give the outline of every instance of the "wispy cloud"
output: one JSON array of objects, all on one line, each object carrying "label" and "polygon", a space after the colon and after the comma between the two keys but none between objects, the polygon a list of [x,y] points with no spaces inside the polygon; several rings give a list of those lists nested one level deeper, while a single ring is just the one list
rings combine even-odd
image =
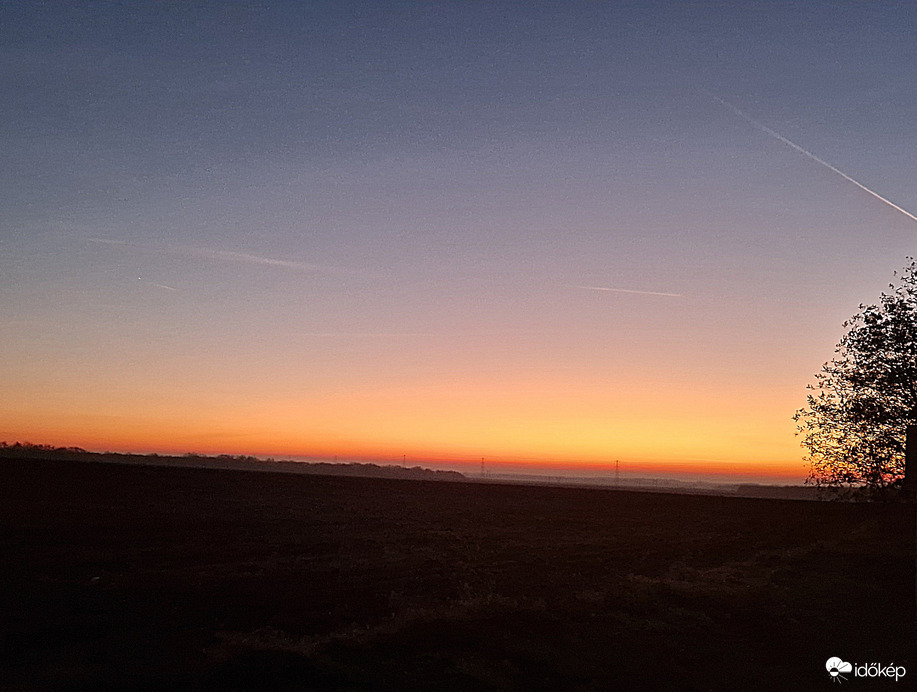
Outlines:
[{"label": "wispy cloud", "polygon": [[168,244],[155,244],[135,243],[126,241],[92,237],[85,240],[93,243],[123,247],[133,247],[165,253],[185,256],[214,261],[242,263],[273,267],[309,273],[328,273],[358,276],[372,276],[366,272],[347,268],[268,257],[253,254],[199,247]]},{"label": "wispy cloud", "polygon": [[642,295],[647,295],[667,297],[684,297],[684,295],[675,293],[639,290],[607,287],[595,286],[588,286],[576,285],[570,287],[585,290],[600,291],[607,292]]}]

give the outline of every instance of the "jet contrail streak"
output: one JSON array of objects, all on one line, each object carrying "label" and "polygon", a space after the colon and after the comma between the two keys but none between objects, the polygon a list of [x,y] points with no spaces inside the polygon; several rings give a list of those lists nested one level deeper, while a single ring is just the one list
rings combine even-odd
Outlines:
[{"label": "jet contrail streak", "polygon": [[171,246],[177,251],[185,252],[190,255],[210,259],[233,261],[292,269],[310,272],[335,271],[341,271],[326,266],[287,260],[283,260],[230,251],[226,251],[195,247],[181,247]]},{"label": "jet contrail streak", "polygon": [[154,244],[133,243],[127,241],[90,237],[85,240],[93,243],[123,247],[133,247],[167,253],[211,260],[252,264],[282,268],[311,273],[324,273],[356,276],[373,277],[374,275],[368,272],[324,265],[272,258],[232,251],[227,251],[201,247],[195,247],[167,244],[162,245]]},{"label": "jet contrail streak", "polygon": [[124,241],[106,239],[102,238],[91,237],[85,239],[89,242],[117,246],[126,246],[130,245],[128,242]]},{"label": "jet contrail streak", "polygon": [[917,216],[911,213],[872,190],[837,168],[759,122],[735,106],[715,94],[710,94],[713,98],[731,111],[757,128],[832,171],[889,206],[917,222]]},{"label": "jet contrail streak", "polygon": [[156,287],[162,289],[174,292],[179,292],[176,288],[162,284],[146,280],[141,277],[137,277],[139,282]]},{"label": "jet contrail streak", "polygon": [[667,297],[684,297],[683,294],[668,293],[664,292],[646,291],[627,289],[605,287],[593,286],[584,286],[578,285],[573,287],[578,289],[620,293],[644,295],[662,296]]}]

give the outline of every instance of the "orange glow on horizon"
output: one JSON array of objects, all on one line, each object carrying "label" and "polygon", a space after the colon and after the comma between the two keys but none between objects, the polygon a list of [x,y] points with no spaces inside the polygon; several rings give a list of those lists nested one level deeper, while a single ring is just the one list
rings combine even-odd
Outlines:
[{"label": "orange glow on horizon", "polygon": [[[78,414],[46,410],[38,398],[16,412],[4,411],[0,438],[106,451],[253,455],[259,457],[358,460],[399,463],[405,454],[410,464],[442,463],[475,471],[482,456],[493,469],[549,469],[553,472],[607,472],[618,458],[632,474],[690,473],[715,476],[742,474],[803,479],[805,472],[789,415],[796,396],[770,401],[747,397],[737,388],[671,383],[621,382],[613,391],[603,382],[544,377],[523,379],[506,377],[501,380],[468,380],[450,383],[422,382],[337,393],[316,399],[289,397],[273,398],[250,396],[244,404],[214,395],[198,395],[177,405],[162,397],[148,396],[144,405],[126,408],[88,397]],[[761,421],[751,428],[747,421]]]}]

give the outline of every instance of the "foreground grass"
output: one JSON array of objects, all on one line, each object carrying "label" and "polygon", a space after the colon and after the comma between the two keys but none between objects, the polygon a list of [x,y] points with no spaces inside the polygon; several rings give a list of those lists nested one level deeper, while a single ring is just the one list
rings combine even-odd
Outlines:
[{"label": "foreground grass", "polygon": [[0,602],[4,685],[9,689],[657,689],[812,689],[830,682],[823,665],[827,657],[904,664],[917,676],[914,645],[914,507],[841,504],[633,493],[608,490],[462,484],[17,460],[0,463]]}]

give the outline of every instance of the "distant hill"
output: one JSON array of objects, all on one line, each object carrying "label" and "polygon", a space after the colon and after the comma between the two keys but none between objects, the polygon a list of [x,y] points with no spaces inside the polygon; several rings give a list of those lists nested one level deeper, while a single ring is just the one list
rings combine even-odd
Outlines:
[{"label": "distant hill", "polygon": [[464,475],[455,471],[433,470],[421,467],[384,466],[372,463],[301,462],[289,460],[264,460],[251,456],[237,455],[225,455],[209,456],[190,453],[181,456],[128,454],[111,452],[93,452],[77,447],[58,447],[42,444],[20,443],[8,444],[3,441],[0,445],[0,459],[42,459],[121,464],[203,468],[264,472],[424,480],[459,481],[467,480]]},{"label": "distant hill", "polygon": [[609,476],[553,476],[534,474],[497,474],[489,474],[486,478],[473,477],[468,480],[480,482],[577,487],[594,487],[624,491],[673,493],[682,494],[778,499],[817,500],[825,499],[819,488],[808,485],[774,485],[747,483],[742,484],[711,481],[687,481],[670,478],[633,477],[617,480]]},{"label": "distant hill", "polygon": [[749,484],[732,484],[689,482],[670,479],[630,478],[617,483],[607,477],[568,477],[531,474],[493,474],[484,478],[474,477],[470,478],[457,471],[434,470],[418,466],[408,467],[362,463],[303,462],[288,460],[261,459],[251,456],[225,454],[210,456],[191,453],[179,456],[151,454],[146,455],[88,451],[78,447],[58,447],[42,444],[0,442],[0,459],[41,459],[108,463],[266,472],[378,478],[451,481],[456,482],[467,481],[529,485],[552,485],[574,487],[612,488],[623,491],[632,491],[711,495],[729,495],[754,498],[815,500],[822,499],[818,489],[811,486],[780,486]]},{"label": "distant hill", "polygon": [[826,497],[822,489],[811,485],[776,485],[742,484],[735,487],[734,494],[740,497],[755,498],[782,499],[821,500]]}]

